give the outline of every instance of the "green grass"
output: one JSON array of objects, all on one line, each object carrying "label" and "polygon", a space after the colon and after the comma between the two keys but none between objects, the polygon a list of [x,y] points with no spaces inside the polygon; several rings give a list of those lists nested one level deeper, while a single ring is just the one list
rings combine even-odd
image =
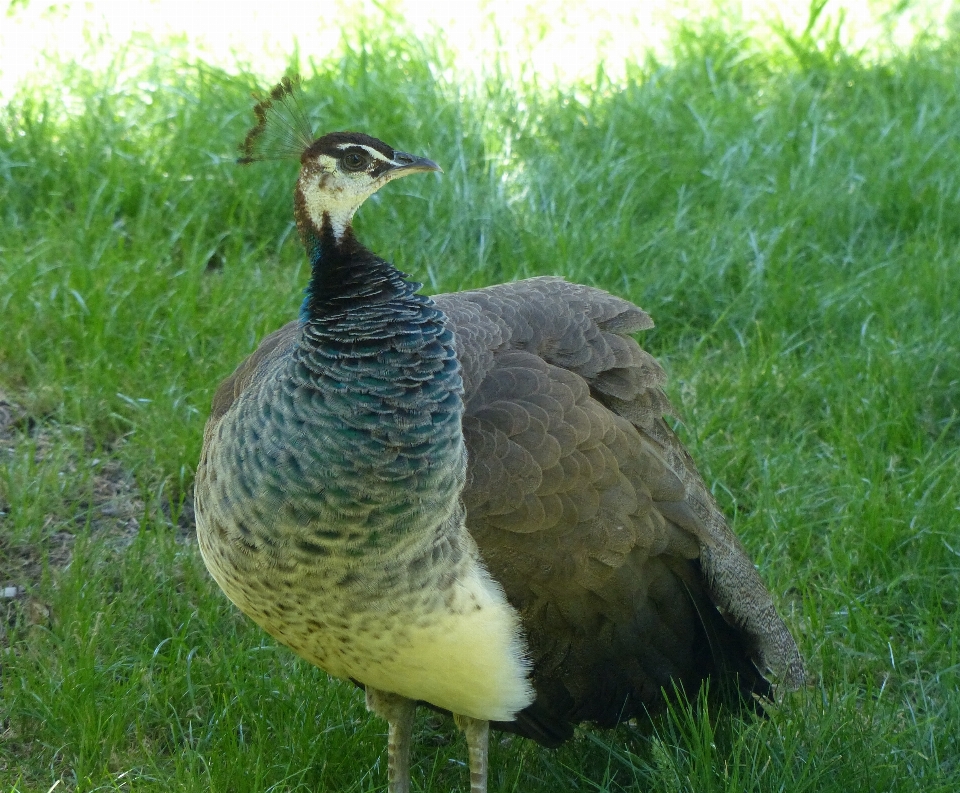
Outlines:
[{"label": "green grass", "polygon": [[[703,702],[677,708],[650,728],[586,731],[556,753],[519,740],[494,741],[492,791],[891,791],[960,789],[960,422],[960,29],[874,62],[844,51],[827,33],[777,38],[718,22],[676,29],[670,62],[639,60],[617,84],[599,72],[593,85],[540,87],[492,77],[480,86],[450,83],[444,52],[374,19],[346,38],[339,60],[306,66],[306,91],[320,129],[359,128],[440,162],[446,174],[393,184],[360,210],[359,236],[436,293],[546,273],[600,286],[639,302],[658,323],[641,341],[665,363],[691,451],[755,558],[806,657],[812,683],[761,720],[703,712]],[[68,63],[51,78],[57,92],[26,86],[0,112],[0,382],[15,422],[0,430],[0,585],[26,589],[0,603],[0,790],[142,791],[382,790],[385,784],[384,725],[366,716],[361,695],[279,649],[227,602],[203,569],[185,512],[212,390],[265,334],[296,314],[307,270],[292,224],[293,164],[236,167],[232,158],[250,120],[250,90],[266,87],[257,79],[159,56],[145,66],[92,73]],[[415,790],[465,789],[464,746],[452,728],[424,714],[419,722]]]}]

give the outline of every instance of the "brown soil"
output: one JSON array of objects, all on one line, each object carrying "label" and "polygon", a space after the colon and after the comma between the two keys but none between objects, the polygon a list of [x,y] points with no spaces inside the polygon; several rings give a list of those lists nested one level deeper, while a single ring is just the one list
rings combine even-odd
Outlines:
[{"label": "brown soil", "polygon": [[[76,472],[81,463],[94,469],[91,481],[83,496],[66,510],[46,515],[39,532],[40,542],[28,543],[14,540],[8,524],[11,508],[0,489],[0,649],[7,644],[7,632],[16,625],[46,624],[51,610],[36,596],[45,570],[54,573],[67,567],[71,562],[76,535],[89,528],[92,537],[119,550],[130,544],[139,532],[147,507],[141,490],[132,474],[117,460],[108,458],[79,460],[68,456],[63,464],[66,475]],[[63,445],[64,429],[55,423],[33,417],[7,392],[0,388],[0,467],[25,449],[31,449],[36,463],[40,465]],[[176,530],[180,539],[189,540],[194,536],[192,493],[188,493],[182,507],[173,510],[168,501],[150,509],[152,522],[173,526],[172,515],[177,513]]]}]

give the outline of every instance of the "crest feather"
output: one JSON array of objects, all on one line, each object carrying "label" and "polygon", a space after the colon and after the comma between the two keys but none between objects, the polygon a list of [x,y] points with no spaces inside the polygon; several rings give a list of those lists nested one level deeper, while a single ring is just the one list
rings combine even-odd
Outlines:
[{"label": "crest feather", "polygon": [[302,154],[313,143],[313,130],[304,108],[301,78],[295,75],[285,77],[272,88],[268,96],[264,98],[253,95],[258,100],[253,110],[257,123],[248,132],[240,147],[241,156],[237,160],[239,165],[268,160],[293,159],[299,160]]}]

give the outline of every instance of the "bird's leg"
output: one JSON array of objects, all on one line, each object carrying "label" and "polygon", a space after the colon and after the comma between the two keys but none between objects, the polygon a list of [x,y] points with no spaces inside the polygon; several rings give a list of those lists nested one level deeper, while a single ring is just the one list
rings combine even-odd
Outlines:
[{"label": "bird's leg", "polygon": [[465,734],[468,746],[470,777],[471,785],[470,789],[471,793],[486,793],[487,789],[488,748],[489,742],[489,721],[454,714],[454,718],[457,725]]},{"label": "bird's leg", "polygon": [[410,793],[410,758],[414,717],[416,704],[413,700],[394,694],[366,687],[366,705],[368,710],[373,712],[388,722],[388,793]]}]

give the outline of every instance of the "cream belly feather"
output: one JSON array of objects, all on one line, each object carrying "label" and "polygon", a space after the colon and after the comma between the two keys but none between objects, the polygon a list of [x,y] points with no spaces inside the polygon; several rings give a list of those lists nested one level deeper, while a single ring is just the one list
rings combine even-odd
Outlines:
[{"label": "cream belly feather", "polygon": [[419,592],[396,593],[387,601],[373,602],[375,609],[359,608],[357,603],[333,602],[310,584],[310,571],[301,567],[289,573],[273,568],[250,569],[228,551],[229,545],[211,541],[211,527],[202,513],[198,513],[198,537],[204,561],[219,585],[235,604],[265,630],[305,659],[336,677],[354,680],[370,687],[428,703],[461,715],[492,721],[508,721],[535,699],[517,613],[472,552],[454,570],[442,599],[427,603]]}]

